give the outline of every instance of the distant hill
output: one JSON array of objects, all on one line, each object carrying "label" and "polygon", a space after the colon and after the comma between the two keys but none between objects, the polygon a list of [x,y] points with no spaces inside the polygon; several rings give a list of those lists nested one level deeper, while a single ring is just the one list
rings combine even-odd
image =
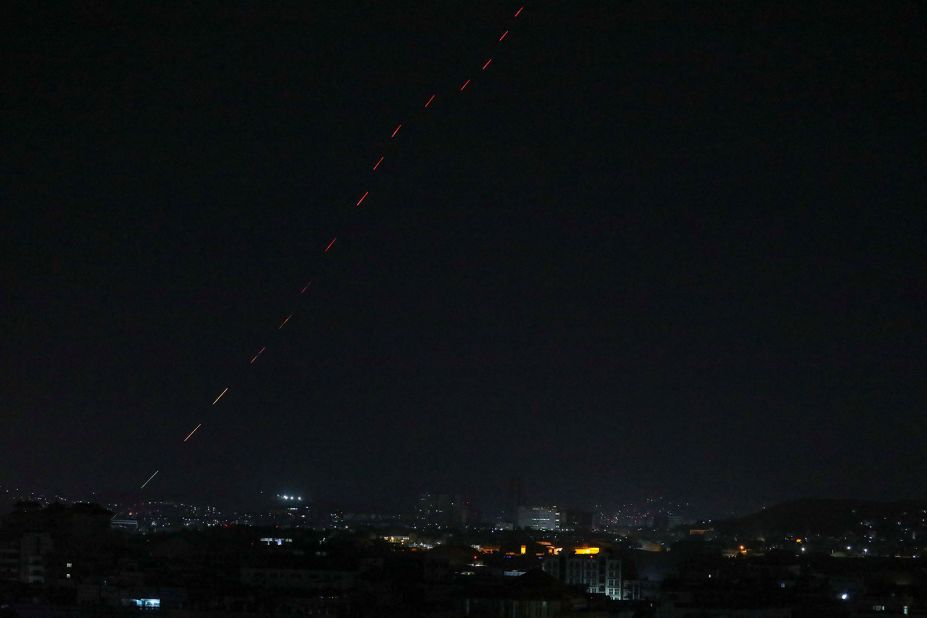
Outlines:
[{"label": "distant hill", "polygon": [[715,528],[723,534],[733,534],[752,537],[772,537],[788,535],[805,535],[818,534],[830,536],[840,536],[859,529],[867,522],[878,528],[883,522],[920,519],[927,508],[927,502],[913,501],[883,502],[842,499],[802,499],[772,506],[758,512],[734,519],[718,522]]}]

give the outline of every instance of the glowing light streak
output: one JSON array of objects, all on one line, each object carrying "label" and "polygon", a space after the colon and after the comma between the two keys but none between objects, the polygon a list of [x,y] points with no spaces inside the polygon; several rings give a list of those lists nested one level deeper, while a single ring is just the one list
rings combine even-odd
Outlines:
[{"label": "glowing light streak", "polygon": [[250,359],[250,364],[254,364],[256,361],[262,354],[266,349],[266,346],[262,346],[260,350]]},{"label": "glowing light streak", "polygon": [[183,442],[186,443],[196,432],[202,425],[202,423],[200,423],[184,438]]},{"label": "glowing light streak", "polygon": [[158,474],[159,470],[157,470],[141,485],[140,489],[144,489],[147,484]]},{"label": "glowing light streak", "polygon": [[[211,404],[216,406],[228,392],[230,387],[226,386]],[[266,346],[262,346],[249,361],[253,365],[266,350]],[[204,424],[200,423],[183,439],[184,443],[190,440]],[[424,109],[428,108],[437,100],[437,94],[431,94],[424,103]],[[142,490],[159,474],[159,470],[155,470],[141,486]],[[295,314],[290,314],[278,325],[278,330],[283,329]],[[386,157],[382,154],[373,166],[372,171],[377,171]],[[391,133],[390,139],[395,139],[403,126],[400,122]],[[334,245],[338,238],[334,237],[325,247],[322,253],[327,253]],[[494,59],[488,58],[481,67],[481,71],[487,71]],[[355,207],[359,207],[370,194],[367,190],[358,200]],[[510,35],[510,30],[506,30],[498,37],[498,42],[502,42]],[[459,86],[459,91],[462,92],[470,85],[471,79],[468,79]],[[311,285],[311,279],[300,290],[300,294],[305,294]],[[521,6],[514,12],[514,18],[519,18],[525,7]],[[591,554],[596,548],[590,548],[585,551]],[[524,545],[521,552],[524,553]],[[577,553],[581,553],[578,549]]]},{"label": "glowing light streak", "polygon": [[227,392],[229,389],[229,387],[226,387],[217,397],[212,404],[213,406],[217,404]]}]

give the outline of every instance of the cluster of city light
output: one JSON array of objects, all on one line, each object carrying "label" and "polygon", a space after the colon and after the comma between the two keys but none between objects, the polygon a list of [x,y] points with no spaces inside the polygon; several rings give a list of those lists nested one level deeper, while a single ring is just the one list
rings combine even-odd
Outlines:
[{"label": "cluster of city light", "polygon": [[302,497],[300,496],[291,496],[287,495],[283,494],[285,495],[278,495],[282,500],[287,501],[302,501]]}]

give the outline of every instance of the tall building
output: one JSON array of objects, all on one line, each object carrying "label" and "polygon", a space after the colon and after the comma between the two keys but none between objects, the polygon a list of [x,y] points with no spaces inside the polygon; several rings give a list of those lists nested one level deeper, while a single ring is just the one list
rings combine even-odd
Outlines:
[{"label": "tall building", "polygon": [[531,507],[520,506],[517,512],[516,527],[537,530],[559,530],[561,523],[561,511],[555,506],[529,506]]},{"label": "tall building", "polygon": [[517,526],[518,510],[525,502],[523,486],[523,481],[521,477],[514,477],[509,481],[508,496],[507,503],[505,509],[505,521],[510,522],[513,526]]},{"label": "tall building", "polygon": [[54,547],[49,533],[17,533],[0,541],[0,580],[9,580],[32,584],[42,584],[46,581],[45,556],[53,552]]},{"label": "tall building", "polygon": [[561,510],[560,530],[578,532],[590,532],[593,528],[593,513],[572,508]]},{"label": "tall building", "polygon": [[453,528],[462,528],[468,524],[469,516],[469,501],[459,495],[442,493],[424,493],[419,496],[416,506],[415,518],[416,524],[422,527]]}]

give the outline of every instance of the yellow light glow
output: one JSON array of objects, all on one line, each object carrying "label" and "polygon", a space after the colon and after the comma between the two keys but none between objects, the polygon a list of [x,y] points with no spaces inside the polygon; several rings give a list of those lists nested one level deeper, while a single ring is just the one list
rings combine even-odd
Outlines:
[{"label": "yellow light glow", "polygon": [[583,547],[581,548],[575,548],[573,552],[577,555],[594,555],[600,552],[600,547]]},{"label": "yellow light glow", "polygon": [[524,544],[520,546],[520,554],[524,555],[525,553],[526,555],[526,544],[525,546]]}]

